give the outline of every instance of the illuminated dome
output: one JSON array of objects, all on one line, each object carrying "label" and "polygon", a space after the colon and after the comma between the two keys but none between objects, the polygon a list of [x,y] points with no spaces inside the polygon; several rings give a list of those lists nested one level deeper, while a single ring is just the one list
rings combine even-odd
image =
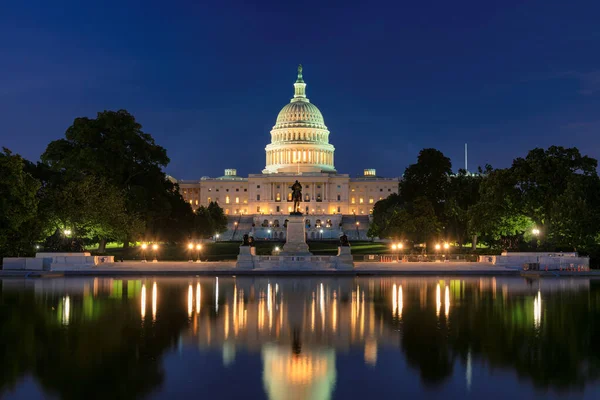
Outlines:
[{"label": "illuminated dome", "polygon": [[317,107],[309,101],[305,94],[306,83],[303,81],[302,66],[298,66],[298,78],[294,84],[295,93],[289,104],[283,107],[279,113],[275,125],[271,131],[271,143],[266,146],[266,166],[262,173],[335,172],[334,161],[334,147],[329,142],[329,132],[324,123],[323,116]]}]

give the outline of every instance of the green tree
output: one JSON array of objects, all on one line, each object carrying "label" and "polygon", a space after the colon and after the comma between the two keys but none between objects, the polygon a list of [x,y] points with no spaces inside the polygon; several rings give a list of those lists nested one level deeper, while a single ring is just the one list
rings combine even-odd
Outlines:
[{"label": "green tree", "polygon": [[426,198],[432,205],[436,211],[436,215],[441,216],[443,208],[444,201],[449,184],[449,178],[452,172],[452,167],[450,159],[437,149],[428,148],[420,151],[418,156],[417,163],[413,164],[406,168],[400,186],[400,195],[404,202],[411,202],[420,197]]},{"label": "green tree", "polygon": [[207,207],[201,206],[196,210],[194,224],[194,231],[197,236],[203,238],[207,238],[211,237],[215,234],[225,232],[227,229],[227,218],[222,208],[215,202],[211,202]]},{"label": "green tree", "polygon": [[[32,238],[22,229],[28,224],[32,224],[36,217],[38,202],[36,194],[40,186],[39,182],[25,170],[25,160],[18,155],[13,155],[8,149],[4,148],[0,156],[0,256],[16,255],[20,252],[23,238]],[[33,250],[33,243],[29,242],[26,247]]]},{"label": "green tree", "polygon": [[[174,230],[165,228],[179,218],[170,213],[181,211],[183,201],[174,183],[168,180],[162,169],[169,161],[165,149],[156,144],[152,136],[142,131],[142,126],[126,110],[100,112],[95,119],[87,118],[77,118],[71,127],[67,128],[65,138],[50,143],[42,157],[42,161],[54,171],[64,174],[63,181],[80,180],[88,175],[101,179],[125,197],[125,211],[128,216],[137,215],[146,225],[146,235],[156,235],[167,232],[172,234]],[[129,245],[129,240],[138,236],[138,224],[129,226],[125,247]],[[161,237],[162,240],[178,240],[172,237]]]}]

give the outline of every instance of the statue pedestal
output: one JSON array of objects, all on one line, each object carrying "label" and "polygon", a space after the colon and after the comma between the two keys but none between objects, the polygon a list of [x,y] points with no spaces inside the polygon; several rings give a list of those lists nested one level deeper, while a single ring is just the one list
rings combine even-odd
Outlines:
[{"label": "statue pedestal", "polygon": [[354,268],[353,258],[351,254],[351,250],[350,246],[339,246],[338,249],[337,260],[336,265],[336,269],[341,270],[349,270]]},{"label": "statue pedestal", "polygon": [[246,246],[240,246],[240,252],[237,258],[236,268],[243,269],[254,269],[255,265],[254,264],[254,258],[255,252],[254,247]]},{"label": "statue pedestal", "polygon": [[305,225],[304,217],[301,215],[296,215],[293,213],[288,218],[286,242],[282,250],[281,255],[288,256],[290,255],[307,256],[313,255],[309,252],[309,248],[306,242]]}]

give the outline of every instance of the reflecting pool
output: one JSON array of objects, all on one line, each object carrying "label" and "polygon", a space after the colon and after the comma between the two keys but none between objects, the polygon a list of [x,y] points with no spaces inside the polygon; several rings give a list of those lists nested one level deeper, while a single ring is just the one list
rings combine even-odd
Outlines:
[{"label": "reflecting pool", "polygon": [[76,399],[193,398],[300,399],[457,398],[600,398],[600,281],[580,278],[532,280],[514,277],[386,277],[382,278],[214,277],[166,278],[140,277],[87,277],[83,278],[0,279],[0,397],[12,399],[53,398]]}]

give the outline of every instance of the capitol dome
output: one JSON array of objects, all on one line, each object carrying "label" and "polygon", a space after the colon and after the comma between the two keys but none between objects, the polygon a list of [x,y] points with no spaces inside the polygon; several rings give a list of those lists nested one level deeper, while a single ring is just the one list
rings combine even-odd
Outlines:
[{"label": "capitol dome", "polygon": [[323,116],[317,107],[309,101],[305,94],[306,84],[303,80],[301,64],[298,68],[298,76],[294,85],[295,91],[294,96],[288,104],[282,108],[277,117],[276,123],[271,132],[271,143],[266,146],[266,166],[262,173],[331,172],[335,172],[333,156],[335,148],[329,143],[329,132],[324,123]]}]

